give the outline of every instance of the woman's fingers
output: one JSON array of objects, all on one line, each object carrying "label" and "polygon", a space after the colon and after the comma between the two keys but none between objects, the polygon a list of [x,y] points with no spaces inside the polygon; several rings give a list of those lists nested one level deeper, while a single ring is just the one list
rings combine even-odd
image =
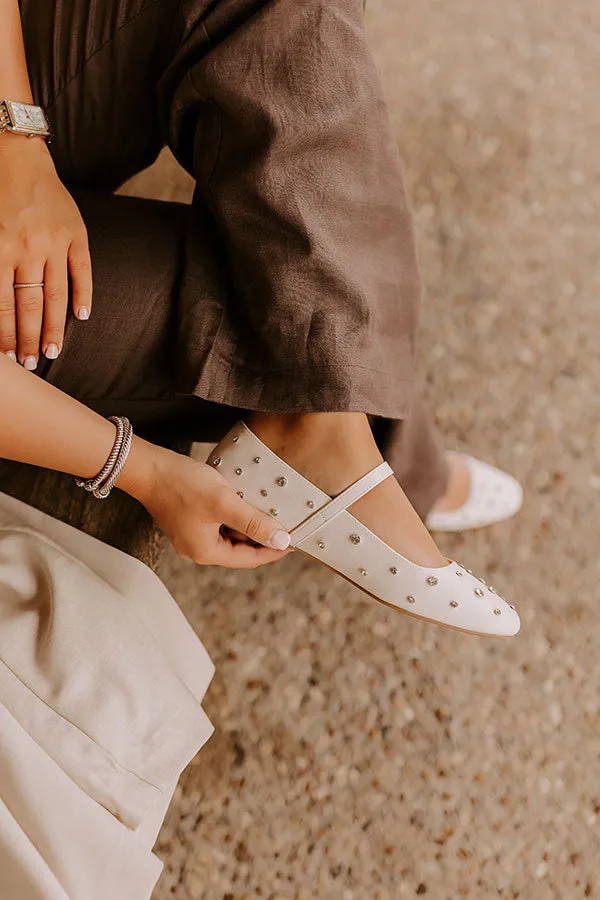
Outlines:
[{"label": "woman's fingers", "polygon": [[249,505],[231,489],[224,488],[223,506],[221,515],[222,523],[232,529],[245,535],[258,544],[280,551],[284,550],[290,545],[290,535],[275,522],[273,518]]},{"label": "woman's fingers", "polygon": [[0,351],[16,361],[17,341],[15,300],[14,285],[15,275],[13,266],[0,268]]},{"label": "woman's fingers", "polygon": [[93,285],[91,261],[87,233],[83,229],[70,245],[68,255],[68,263],[72,287],[72,300],[74,316],[81,320],[87,320],[91,314],[92,302],[92,289]]},{"label": "woman's fingers", "polygon": [[224,537],[220,535],[218,546],[211,555],[210,564],[233,568],[253,568],[275,562],[281,559],[287,553],[261,546],[254,546],[248,543],[233,543]]},{"label": "woman's fingers", "polygon": [[[145,505],[157,524],[167,535],[180,556],[202,565],[220,565],[229,567],[250,568],[277,561],[290,551],[290,535],[270,516],[245,502],[213,467],[138,440],[136,447],[138,463],[145,446],[150,454],[145,480],[138,480],[134,485],[134,490],[128,489]],[[242,538],[236,539],[232,534],[237,532]]]},{"label": "woman's fingers", "polygon": [[[268,515],[250,506],[228,486],[218,488],[215,509],[220,522],[233,532],[224,536],[219,530],[217,546],[211,545],[200,562],[235,568],[252,568],[277,561],[282,558],[290,543],[290,535],[284,530]],[[235,535],[239,535],[243,540],[236,540]]]},{"label": "woman's fingers", "polygon": [[66,256],[62,255],[47,259],[44,276],[44,307],[41,348],[44,355],[51,360],[57,358],[62,348],[64,337],[68,299],[68,280]]},{"label": "woman's fingers", "polygon": [[[44,303],[44,290],[42,285],[38,287],[14,287],[14,293],[16,310],[17,330],[18,359],[25,368],[31,371],[36,369],[38,362]],[[14,274],[15,284],[39,284],[43,282],[44,274],[44,261],[29,260],[18,265]]]}]

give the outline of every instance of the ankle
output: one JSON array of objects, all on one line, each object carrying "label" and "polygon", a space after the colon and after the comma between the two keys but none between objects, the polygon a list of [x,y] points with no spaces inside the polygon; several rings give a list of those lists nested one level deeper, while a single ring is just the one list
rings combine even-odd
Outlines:
[{"label": "ankle", "polygon": [[[306,478],[331,496],[335,496],[379,464],[382,460],[366,416],[359,413],[319,413],[300,416],[282,416],[254,413],[248,421],[249,427],[268,447]],[[389,478],[362,497],[348,511],[373,531],[387,544],[419,565],[433,567],[444,566],[446,562],[396,480]]]},{"label": "ankle", "polygon": [[311,413],[287,415],[257,412],[252,414],[249,423],[254,431],[273,435],[278,438],[288,435],[296,439],[301,438],[308,441],[322,442],[355,431],[362,431],[367,421],[365,414],[350,412],[345,413],[335,412]]},{"label": "ankle", "polygon": [[381,462],[381,455],[375,443],[367,417],[361,413],[348,412],[344,413],[316,413],[286,416],[261,413],[254,414],[249,421],[249,426],[260,439],[306,477],[330,493],[337,493]]}]

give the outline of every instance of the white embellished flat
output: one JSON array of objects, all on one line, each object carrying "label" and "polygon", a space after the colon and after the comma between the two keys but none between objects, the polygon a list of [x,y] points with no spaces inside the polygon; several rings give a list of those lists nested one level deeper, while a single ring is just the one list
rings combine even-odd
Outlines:
[{"label": "white embellished flat", "polygon": [[323,492],[274,453],[243,423],[239,422],[212,451],[208,459],[249,504],[272,515],[291,535],[293,547],[325,564],[373,598],[403,613],[466,632],[494,636],[513,636],[519,631],[520,623],[517,612],[492,589],[462,566],[454,562],[440,568],[425,568],[412,563],[386,544],[346,509],[393,473],[388,463],[382,463],[334,498]]},{"label": "white embellished flat", "polygon": [[515,515],[523,504],[523,490],[518,481],[510,475],[484,462],[469,456],[461,454],[469,467],[471,482],[469,497],[461,507],[451,511],[432,511],[427,518],[426,525],[432,531],[455,532],[483,527],[505,520]]}]

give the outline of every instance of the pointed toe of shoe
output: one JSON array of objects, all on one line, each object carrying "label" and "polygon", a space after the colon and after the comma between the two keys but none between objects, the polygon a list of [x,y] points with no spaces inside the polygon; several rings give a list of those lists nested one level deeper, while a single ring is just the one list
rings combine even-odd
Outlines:
[{"label": "pointed toe of shoe", "polygon": [[472,460],[472,467],[481,469],[478,481],[485,481],[486,487],[481,493],[481,518],[485,518],[486,511],[491,521],[502,521],[515,515],[521,508],[523,501],[523,490],[521,485],[512,475],[479,460]]},{"label": "pointed toe of shoe", "polygon": [[482,636],[497,637],[511,637],[517,635],[520,630],[520,619],[516,611],[505,601],[497,599],[492,608],[484,611],[477,611],[469,610],[462,625],[458,625],[459,629],[465,632]]},{"label": "pointed toe of shoe", "polygon": [[[508,637],[516,635],[520,629],[520,620],[515,608],[511,605],[492,587],[459,564],[452,561],[447,568],[432,570],[437,573],[435,579],[428,579],[428,584],[435,582],[435,590],[430,593],[425,592],[424,613],[426,618],[434,619],[447,626],[465,632],[480,635],[498,637]],[[435,603],[435,607],[427,608],[426,601],[428,597]]]},{"label": "pointed toe of shoe", "polygon": [[513,607],[509,606],[510,613],[505,617],[504,624],[504,628],[500,635],[510,637],[517,635],[519,633],[521,626],[520,617]]},{"label": "pointed toe of shoe", "polygon": [[471,475],[471,490],[467,501],[458,509],[450,511],[432,511],[427,519],[427,527],[433,531],[456,532],[483,527],[507,520],[515,515],[521,508],[523,501],[523,490],[519,482],[511,475],[489,464],[471,457],[465,456]]}]

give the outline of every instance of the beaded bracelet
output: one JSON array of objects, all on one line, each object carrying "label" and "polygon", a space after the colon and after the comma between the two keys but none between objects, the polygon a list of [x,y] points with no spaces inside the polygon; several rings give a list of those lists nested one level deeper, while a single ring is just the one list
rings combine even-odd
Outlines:
[{"label": "beaded bracelet", "polygon": [[119,417],[113,416],[108,419],[115,425],[116,430],[115,441],[106,462],[98,474],[88,479],[76,478],[75,481],[78,486],[93,494],[98,499],[104,499],[109,495],[123,469],[130,451],[133,437],[133,429],[127,417]]}]

